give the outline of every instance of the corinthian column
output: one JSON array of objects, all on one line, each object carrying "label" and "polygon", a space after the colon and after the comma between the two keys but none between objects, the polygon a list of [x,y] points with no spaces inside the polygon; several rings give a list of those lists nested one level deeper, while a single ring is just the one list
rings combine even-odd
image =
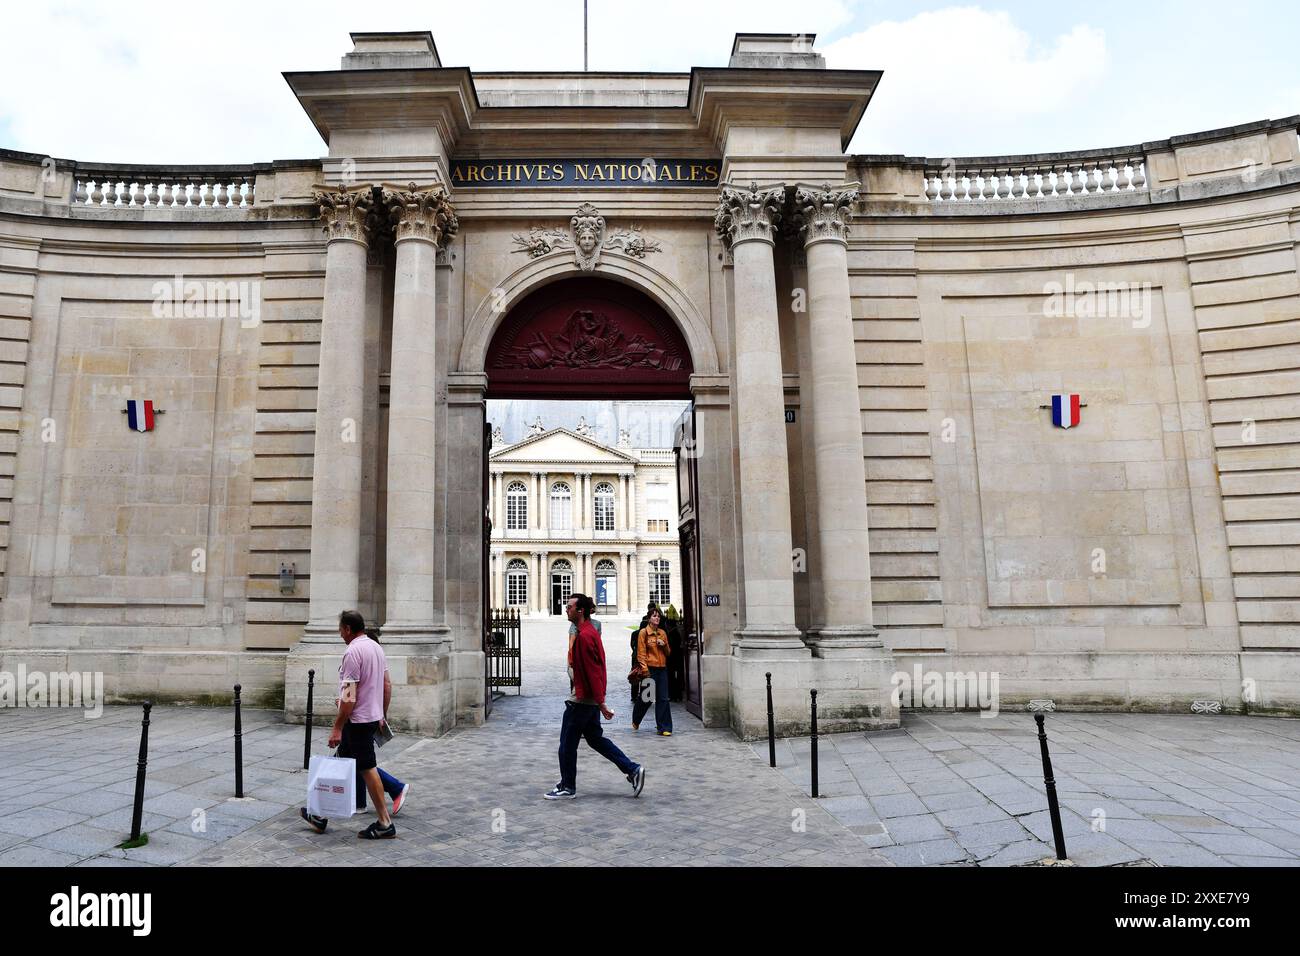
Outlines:
[{"label": "corinthian column", "polygon": [[337,641],[338,613],[358,606],[359,589],[362,468],[361,424],[364,418],[366,277],[367,271],[367,219],[372,210],[371,185],[343,189],[318,187],[314,192],[327,240],[326,268],[319,361],[312,484],[310,598],[306,641]]},{"label": "corinthian column", "polygon": [[387,473],[387,619],[384,625],[385,638],[428,639],[443,630],[434,594],[435,514],[435,427],[437,408],[435,333],[435,292],[436,254],[439,244],[454,234],[459,223],[442,187],[418,187],[413,183],[406,188],[385,187],[382,199],[395,228],[396,264],[393,305]]},{"label": "corinthian column", "polygon": [[741,648],[804,648],[795,623],[789,481],[784,416],[784,399],[773,252],[774,234],[784,200],[783,185],[761,188],[754,185],[747,189],[724,185],[715,225],[724,243],[730,246],[734,260],[735,370],[738,435],[744,575],[745,625],[738,635]]},{"label": "corinthian column", "polygon": [[815,412],[810,418],[815,459],[815,482],[820,566],[809,569],[820,577],[822,601],[813,609],[809,643],[819,649],[881,645],[872,623],[864,454],[847,260],[850,204],[857,198],[858,183],[843,186],[797,189],[795,197],[796,222],[806,250],[808,295],[808,370],[800,388],[810,391]]}]

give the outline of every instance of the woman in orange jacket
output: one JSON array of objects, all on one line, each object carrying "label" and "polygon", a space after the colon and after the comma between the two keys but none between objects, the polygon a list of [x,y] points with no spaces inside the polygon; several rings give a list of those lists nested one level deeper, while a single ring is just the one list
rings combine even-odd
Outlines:
[{"label": "woman in orange jacket", "polygon": [[657,608],[650,612],[646,625],[637,633],[637,665],[646,672],[652,683],[648,686],[644,685],[642,691],[634,705],[631,725],[636,730],[653,701],[655,708],[656,730],[662,736],[672,736],[672,723],[667,665],[670,650],[668,636],[661,626],[662,620],[661,612]]}]

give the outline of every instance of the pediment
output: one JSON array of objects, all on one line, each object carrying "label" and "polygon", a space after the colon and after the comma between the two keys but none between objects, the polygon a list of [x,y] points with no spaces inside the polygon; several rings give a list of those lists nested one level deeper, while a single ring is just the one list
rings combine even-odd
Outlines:
[{"label": "pediment", "polygon": [[554,428],[492,453],[491,458],[493,462],[566,462],[620,464],[635,463],[637,459],[630,455],[564,428]]}]

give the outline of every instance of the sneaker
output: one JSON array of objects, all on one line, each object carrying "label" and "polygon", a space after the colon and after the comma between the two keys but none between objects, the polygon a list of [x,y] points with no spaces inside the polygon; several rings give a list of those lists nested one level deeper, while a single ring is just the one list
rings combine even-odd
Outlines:
[{"label": "sneaker", "polygon": [[658,736],[669,737],[673,736],[671,731],[658,731]]},{"label": "sneaker", "polygon": [[645,769],[643,765],[639,765],[635,771],[627,776],[628,781],[632,784],[634,797],[639,797],[644,785],[645,779]]},{"label": "sneaker", "polygon": [[391,813],[394,816],[398,814],[404,805],[406,799],[410,788],[410,784],[405,784],[399,794],[393,799]]},{"label": "sneaker", "polygon": [[639,723],[633,723],[631,726],[634,732],[639,730]]},{"label": "sneaker", "polygon": [[303,820],[307,822],[318,834],[322,834],[326,831],[328,820],[312,814],[311,815],[305,807],[300,809],[300,814]]},{"label": "sneaker", "polygon": [[544,795],[544,798],[549,800],[572,799],[576,799],[576,792],[572,789],[558,785]]},{"label": "sneaker", "polygon": [[395,838],[396,834],[395,824],[391,823],[385,828],[377,820],[365,829],[358,832],[358,838],[370,840],[385,839]]}]

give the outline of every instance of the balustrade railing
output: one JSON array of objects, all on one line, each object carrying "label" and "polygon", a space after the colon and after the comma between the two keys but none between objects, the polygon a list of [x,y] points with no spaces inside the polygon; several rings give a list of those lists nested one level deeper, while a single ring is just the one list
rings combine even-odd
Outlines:
[{"label": "balustrade railing", "polygon": [[255,171],[248,167],[165,168],[159,167],[78,167],[75,172],[74,205],[99,207],[184,208],[190,209],[249,208],[255,203]]},{"label": "balustrade railing", "polygon": [[1075,156],[1060,154],[1049,156],[998,157],[985,159],[927,160],[924,169],[924,196],[931,202],[985,202],[1059,199],[1147,190],[1145,158],[1140,152],[1125,151]]}]

